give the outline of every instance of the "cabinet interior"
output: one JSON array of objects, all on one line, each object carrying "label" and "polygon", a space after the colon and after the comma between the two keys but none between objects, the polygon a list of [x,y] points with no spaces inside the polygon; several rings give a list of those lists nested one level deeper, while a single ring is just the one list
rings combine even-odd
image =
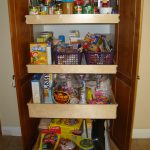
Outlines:
[{"label": "cabinet interior", "polygon": [[112,45],[114,45],[115,33],[115,25],[113,24],[110,25],[106,24],[98,24],[100,25],[94,24],[88,24],[84,25],[82,24],[68,25],[64,24],[66,25],[33,25],[33,31],[34,39],[35,41],[38,36],[39,36],[40,32],[47,31],[52,31],[54,35],[55,38],[58,38],[59,35],[64,35],[65,37],[66,42],[69,42],[69,31],[72,30],[79,30],[81,38],[83,38],[88,32],[93,33],[99,33],[103,34],[110,35],[111,41],[112,41]]}]

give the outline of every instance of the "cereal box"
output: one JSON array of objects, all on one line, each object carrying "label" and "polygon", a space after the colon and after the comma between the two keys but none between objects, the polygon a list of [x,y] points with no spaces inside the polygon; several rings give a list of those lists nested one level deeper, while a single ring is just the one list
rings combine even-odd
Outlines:
[{"label": "cereal box", "polygon": [[47,48],[47,43],[31,43],[30,46],[30,50],[31,64],[47,64],[47,50],[46,52]]},{"label": "cereal box", "polygon": [[31,81],[32,95],[33,99],[33,103],[41,103],[42,100],[44,95],[43,94],[43,90],[41,84],[41,74],[35,74],[32,79]]}]

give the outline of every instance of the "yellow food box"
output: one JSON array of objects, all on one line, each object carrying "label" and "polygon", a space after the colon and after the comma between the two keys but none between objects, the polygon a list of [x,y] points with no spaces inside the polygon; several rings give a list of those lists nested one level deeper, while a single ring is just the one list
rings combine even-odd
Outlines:
[{"label": "yellow food box", "polygon": [[47,64],[47,43],[31,43],[30,46],[30,52],[31,64]]}]

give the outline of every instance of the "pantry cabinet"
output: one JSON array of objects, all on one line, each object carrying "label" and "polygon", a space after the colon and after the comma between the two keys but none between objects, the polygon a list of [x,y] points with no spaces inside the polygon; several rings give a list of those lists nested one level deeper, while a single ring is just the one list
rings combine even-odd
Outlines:
[{"label": "pantry cabinet", "polygon": [[[16,84],[17,96],[21,128],[23,144],[25,150],[31,149],[37,137],[38,131],[37,127],[39,122],[39,118],[58,118],[81,118],[108,119],[113,119],[111,125],[111,139],[113,140],[120,150],[129,150],[130,144],[133,121],[135,98],[137,78],[138,63],[138,59],[140,44],[140,39],[142,12],[142,0],[119,0],[119,14],[101,15],[102,14],[74,15],[75,14],[70,15],[32,16],[28,15],[28,0],[8,0],[10,24],[11,37],[14,68]],[[33,24],[84,24],[86,27],[86,24],[115,24],[115,56],[114,65],[74,65],[70,66],[66,65],[30,65],[29,43],[33,40]],[[110,105],[99,105],[94,106],[90,105],[78,105],[36,104],[32,104],[31,100],[32,94],[30,80],[33,73],[94,73],[113,74],[113,85],[114,97]]]}]

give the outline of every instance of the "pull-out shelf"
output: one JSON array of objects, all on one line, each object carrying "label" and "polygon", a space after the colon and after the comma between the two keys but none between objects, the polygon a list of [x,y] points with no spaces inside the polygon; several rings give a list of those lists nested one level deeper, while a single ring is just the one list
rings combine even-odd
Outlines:
[{"label": "pull-out shelf", "polygon": [[61,14],[59,15],[26,15],[26,24],[101,24],[114,24],[119,22],[119,14]]},{"label": "pull-out shelf", "polygon": [[115,74],[117,69],[117,65],[27,65],[28,74],[29,73],[73,73],[80,74],[84,73],[87,74],[85,73],[94,74]]},{"label": "pull-out shelf", "polygon": [[99,105],[93,104],[94,105],[86,104],[42,104],[32,103],[32,101],[31,100],[28,104],[29,113],[29,116],[35,118],[81,118],[86,119],[84,118],[101,119],[114,119],[116,118],[117,106],[118,106],[115,101],[114,99],[113,99],[111,104],[103,104]]}]

